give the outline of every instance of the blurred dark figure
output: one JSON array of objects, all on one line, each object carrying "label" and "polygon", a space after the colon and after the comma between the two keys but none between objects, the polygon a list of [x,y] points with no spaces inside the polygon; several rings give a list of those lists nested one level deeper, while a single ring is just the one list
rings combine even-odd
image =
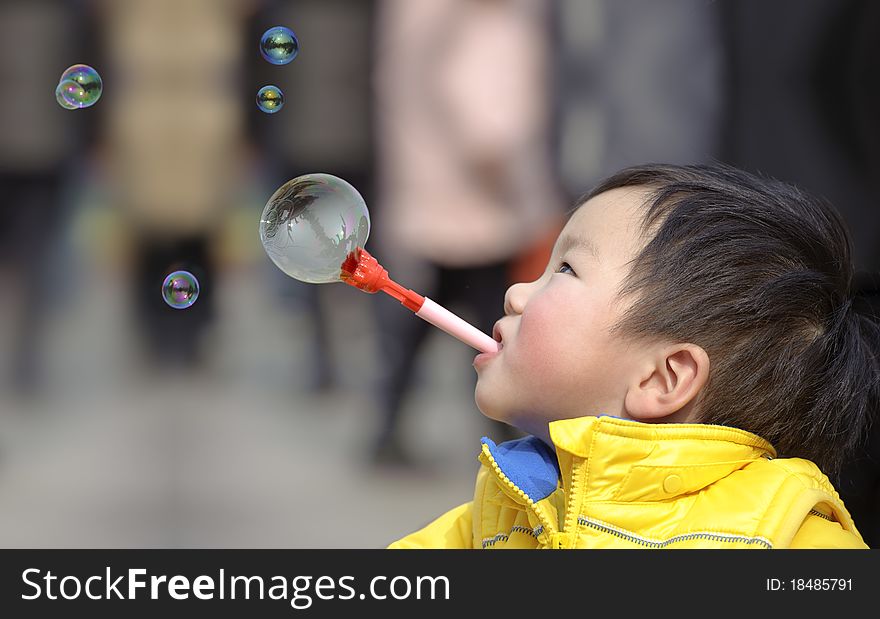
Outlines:
[{"label": "blurred dark figure", "polygon": [[560,178],[572,204],[601,179],[625,167],[650,162],[685,164],[708,162],[719,156],[723,59],[718,5],[702,0],[590,0],[559,0],[555,23],[556,61],[558,69],[555,149]]},{"label": "blurred dark figure", "polygon": [[[853,236],[857,274],[854,286],[861,312],[880,315],[880,224],[876,208],[878,193],[875,183],[880,167],[880,6],[865,0],[786,0],[769,3],[752,0],[670,0],[659,4],[650,0],[560,0],[557,25],[557,57],[560,70],[557,153],[561,178],[572,200],[599,178],[626,165],[648,161],[695,163],[716,159],[800,185],[810,192],[827,197],[845,217]],[[880,424],[875,422],[862,453],[843,472],[837,486],[867,543],[880,548]]]},{"label": "blurred dark figure", "polygon": [[[141,237],[133,266],[133,280],[135,287],[135,311],[139,322],[144,328],[146,351],[150,362],[167,370],[192,369],[203,363],[201,342],[199,336],[214,317],[214,294],[216,275],[211,266],[213,257],[210,253],[210,239],[203,235],[196,234],[188,238]],[[166,303],[161,293],[164,280],[171,273],[178,270],[189,271],[199,283],[199,293],[195,302],[187,308],[173,308]]]},{"label": "blurred dark figure", "polygon": [[[285,182],[303,174],[326,173],[342,178],[356,188],[371,208],[374,183],[371,102],[369,83],[372,63],[372,37],[374,2],[370,0],[301,0],[297,2],[263,1],[250,21],[248,43],[244,52],[249,64],[247,87],[250,133],[253,137],[254,156],[261,173],[261,183],[266,200]],[[267,260],[267,266],[284,302],[293,310],[307,313],[313,325],[310,358],[312,362],[311,388],[316,391],[330,391],[339,381],[332,357],[330,313],[322,301],[327,287],[301,282],[289,277]],[[273,66],[260,56],[258,45],[262,34],[269,28],[278,25],[289,27],[299,40],[300,52],[288,65]],[[285,106],[273,115],[258,110],[254,101],[256,91],[265,84],[275,84],[285,93]]]},{"label": "blurred dark figure", "polygon": [[41,359],[43,328],[52,297],[50,273],[69,214],[65,190],[76,159],[89,157],[92,145],[93,109],[65,110],[57,103],[54,91],[63,71],[73,64],[84,63],[100,66],[94,57],[94,30],[88,3],[63,0],[3,0],[0,4],[0,76],[7,92],[0,100],[0,207],[3,220],[0,226],[0,274],[10,283],[1,299],[12,306],[13,326],[9,363],[12,388],[22,395],[30,395],[41,387]]},{"label": "blurred dark figure", "polygon": [[[843,214],[852,234],[855,253],[857,306],[867,313],[880,314],[880,222],[877,205],[880,194],[876,180],[880,175],[880,5],[866,0],[815,0],[807,3],[791,0],[768,3],[752,0],[720,2],[728,61],[726,91],[727,108],[723,159],[751,171],[756,170],[794,183],[828,199]],[[862,454],[845,469],[837,486],[865,540],[871,547],[880,548],[880,437],[875,413],[874,428]]]},{"label": "blurred dark figure", "polygon": [[[234,203],[244,141],[243,112],[238,94],[242,81],[243,17],[250,4],[245,0],[186,0],[134,0],[101,3],[101,20],[109,67],[105,83],[106,131],[103,137],[111,194],[133,234],[133,283],[136,311],[147,360],[153,367],[194,368],[202,361],[203,335],[214,316],[214,248],[223,212]],[[170,308],[162,299],[161,288],[165,277],[177,268],[191,271],[200,281],[200,295],[193,305],[184,310]],[[155,40],[154,32],[163,32],[162,41]]]},{"label": "blurred dark figure", "polygon": [[[485,333],[491,333],[495,321],[501,317],[512,260],[557,225],[563,205],[548,152],[551,80],[549,15],[550,3],[540,0],[385,0],[379,3],[376,43],[377,136],[379,171],[378,202],[373,221],[375,241],[370,249],[394,278],[460,315]],[[423,343],[435,329],[383,295],[375,296],[382,364],[378,387],[379,422],[371,456],[376,463],[408,465],[416,460],[405,448],[402,413]],[[498,442],[520,435],[508,425],[491,421],[489,433]],[[477,352],[462,345],[462,371],[476,378],[467,361]]]}]

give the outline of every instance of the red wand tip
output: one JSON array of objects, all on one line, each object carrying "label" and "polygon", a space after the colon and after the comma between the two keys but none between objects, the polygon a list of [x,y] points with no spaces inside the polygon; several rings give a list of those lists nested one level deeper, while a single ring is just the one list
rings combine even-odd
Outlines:
[{"label": "red wand tip", "polygon": [[364,249],[357,248],[348,254],[341,265],[340,276],[341,281],[369,293],[375,293],[383,291],[395,298],[414,312],[420,311],[425,298],[410,290],[405,289],[390,279],[386,270],[379,264],[377,260]]},{"label": "red wand tip", "polygon": [[341,266],[340,279],[344,282],[366,292],[375,293],[382,289],[383,280],[387,280],[387,272],[365,249],[357,248],[347,255]]}]

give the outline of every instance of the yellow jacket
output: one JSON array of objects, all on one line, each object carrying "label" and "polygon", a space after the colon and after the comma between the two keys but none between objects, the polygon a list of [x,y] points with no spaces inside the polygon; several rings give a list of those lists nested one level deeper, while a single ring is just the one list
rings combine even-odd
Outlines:
[{"label": "yellow jacket", "polygon": [[647,424],[606,416],[558,420],[549,425],[555,453],[535,436],[496,445],[484,437],[473,500],[447,512],[422,529],[392,544],[393,548],[867,548],[852,519],[827,477],[812,462],[797,458],[777,459],[775,449],[760,437],[738,429],[704,424]]}]

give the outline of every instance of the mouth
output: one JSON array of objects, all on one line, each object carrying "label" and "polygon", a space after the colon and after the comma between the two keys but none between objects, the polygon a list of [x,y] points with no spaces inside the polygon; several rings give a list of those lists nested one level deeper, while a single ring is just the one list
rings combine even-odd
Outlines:
[{"label": "mouth", "polygon": [[483,352],[475,356],[473,364],[475,368],[479,369],[482,366],[498,355],[504,347],[503,342],[503,336],[498,322],[497,321],[493,327],[492,334],[493,339],[499,344],[497,351],[491,352]]}]

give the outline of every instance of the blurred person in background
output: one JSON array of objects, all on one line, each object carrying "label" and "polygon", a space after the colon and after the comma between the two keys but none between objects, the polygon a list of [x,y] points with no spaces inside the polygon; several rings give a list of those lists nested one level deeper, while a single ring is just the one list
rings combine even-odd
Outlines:
[{"label": "blurred person in background", "polygon": [[[451,309],[488,334],[501,310],[511,269],[518,259],[557,228],[564,207],[549,155],[549,134],[552,106],[550,3],[543,0],[383,0],[378,3],[375,74],[378,163],[377,207],[372,215],[374,242],[370,250],[397,280]],[[419,462],[405,447],[404,413],[421,349],[431,328],[426,322],[402,314],[399,304],[378,294],[375,303],[382,362],[377,388],[379,418],[370,456],[375,464],[408,465]],[[488,432],[499,442],[519,435],[510,426],[492,421]],[[462,372],[470,370],[468,360],[476,351],[461,350]]]},{"label": "blurred person in background", "polygon": [[662,161],[679,164],[706,163],[719,156],[723,95],[721,91],[724,59],[717,4],[696,0],[559,0],[555,26],[557,34],[556,67],[558,72],[555,152],[560,179],[571,204],[600,179],[623,167],[649,161]]},{"label": "blurred person in background", "polygon": [[94,115],[88,110],[65,110],[57,103],[54,92],[62,73],[68,66],[81,62],[96,64],[92,43],[94,25],[89,3],[60,0],[34,0],[26,2],[0,1],[0,50],[4,59],[0,71],[7,93],[0,101],[0,189],[2,220],[0,227],[0,270],[5,292],[0,309],[4,316],[11,315],[9,333],[1,333],[9,357],[0,359],[13,391],[23,396],[32,395],[42,387],[42,354],[45,323],[53,295],[52,270],[70,213],[66,189],[77,168],[77,160],[91,155]]},{"label": "blurred person in background", "polygon": [[[255,166],[260,172],[259,184],[266,200],[284,183],[300,175],[321,172],[342,178],[354,186],[371,207],[374,181],[370,86],[373,16],[373,0],[303,0],[293,3],[274,0],[261,2],[249,23],[249,42],[258,42],[266,29],[278,25],[288,25],[296,36],[302,52],[289,65],[273,66],[260,57],[256,43],[244,50],[249,63],[248,75],[259,85],[275,84],[285,93],[284,107],[275,114],[266,114],[254,108],[247,116]],[[266,259],[266,269],[283,303],[291,310],[307,314],[312,325],[308,354],[310,375],[307,380],[312,391],[326,392],[340,385],[339,370],[333,359],[332,314],[325,299],[326,286],[304,283],[288,276]]]},{"label": "blurred person in background", "polygon": [[[242,14],[251,4],[241,0],[124,0],[99,3],[108,61],[108,82],[113,84],[112,98],[108,90],[103,156],[112,199],[125,216],[132,244],[134,298],[148,361],[158,366],[195,368],[201,361],[202,335],[214,314],[213,285],[215,281],[214,246],[218,226],[235,195],[243,149],[244,125],[241,98],[243,45]],[[166,305],[160,292],[164,278],[178,268],[192,272],[201,284],[198,300],[183,312]]]},{"label": "blurred person in background", "polygon": [[[769,3],[747,0],[706,3],[699,0],[560,0],[558,15],[559,108],[557,150],[561,180],[570,197],[579,196],[592,182],[613,170],[636,162],[664,160],[679,163],[701,163],[719,159],[747,170],[790,180],[837,205],[853,232],[856,296],[864,312],[878,314],[880,258],[874,180],[880,167],[877,65],[880,60],[880,8],[857,0],[822,0],[805,4],[792,0]],[[880,545],[880,425],[874,423],[874,434],[857,458],[843,466],[838,488],[870,546]]]}]

